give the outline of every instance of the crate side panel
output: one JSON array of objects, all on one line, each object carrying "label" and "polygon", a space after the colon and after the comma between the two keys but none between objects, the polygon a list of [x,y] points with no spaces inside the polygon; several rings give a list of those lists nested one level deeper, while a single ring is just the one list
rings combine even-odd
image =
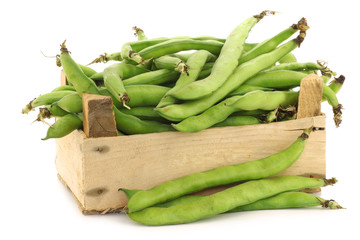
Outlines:
[{"label": "crate side panel", "polygon": [[[123,193],[117,190],[122,187],[132,189],[147,189],[165,181],[193,173],[227,165],[259,159],[283,150],[288,146],[302,133],[303,129],[313,126],[324,128],[325,116],[313,118],[307,118],[279,123],[234,127],[213,128],[196,133],[189,133],[173,132],[90,139],[85,139],[83,147],[84,153],[85,188],[86,208],[102,210],[120,208],[124,206],[127,200]],[[297,163],[282,174],[308,175],[306,174],[325,175],[325,131],[321,130],[311,135],[305,151]]]},{"label": "crate side panel", "polygon": [[57,171],[61,178],[63,183],[70,189],[80,204],[83,205],[84,203],[84,198],[83,189],[84,185],[83,172],[83,157],[82,146],[84,137],[84,133],[81,131],[75,131],[70,134],[62,138],[56,139],[56,156],[55,163]]}]

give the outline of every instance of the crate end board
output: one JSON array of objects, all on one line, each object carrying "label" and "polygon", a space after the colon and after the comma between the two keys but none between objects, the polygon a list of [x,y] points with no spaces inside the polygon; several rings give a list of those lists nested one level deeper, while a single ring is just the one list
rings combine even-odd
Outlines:
[{"label": "crate end board", "polygon": [[59,174],[78,200],[84,214],[114,212],[121,210],[127,204],[127,199],[124,193],[118,190],[119,188],[140,189],[148,189],[160,183],[192,173],[211,169],[216,167],[250,161],[268,156],[284,149],[302,133],[303,129],[313,126],[319,130],[312,133],[302,155],[296,163],[280,175],[312,175],[324,177],[326,173],[325,164],[325,115],[314,117],[266,124],[232,127],[210,128],[197,133],[167,132],[111,137],[87,138],[83,131],[78,130],[63,138],[57,140],[57,152],[56,163]]}]

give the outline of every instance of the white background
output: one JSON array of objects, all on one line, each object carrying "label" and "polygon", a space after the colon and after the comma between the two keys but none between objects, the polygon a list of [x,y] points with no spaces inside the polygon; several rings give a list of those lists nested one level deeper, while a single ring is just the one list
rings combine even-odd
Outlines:
[{"label": "white background", "polygon": [[[357,9],[353,1],[191,1],[184,0],[174,1],[64,1],[2,1],[0,8],[1,37],[0,64],[2,111],[0,121],[1,134],[0,201],[2,223],[0,234],[0,239],[180,239],[200,237],[211,239],[226,237],[241,239],[262,239],[272,237],[279,239],[338,239],[348,235],[352,239],[359,239],[358,226],[359,202],[355,195],[358,191],[359,155],[359,67],[359,45]],[[59,54],[59,44],[65,39],[74,59],[80,63],[85,64],[104,52],[118,52],[124,42],[135,40],[132,26],[141,27],[149,38],[159,37],[211,35],[224,38],[243,20],[266,9],[275,10],[280,14],[264,18],[252,31],[247,42],[258,42],[270,37],[306,16],[310,27],[305,41],[300,48],[294,51],[299,61],[327,60],[330,68],[347,77],[344,86],[338,95],[339,101],[344,105],[343,122],[340,128],[334,128],[331,107],[324,102],[322,111],[327,114],[327,177],[338,177],[338,184],[323,189],[321,197],[335,199],[348,209],[331,211],[321,209],[262,211],[227,214],[191,224],[161,227],[147,227],[134,223],[124,214],[111,214],[103,216],[85,216],[81,214],[72,195],[57,179],[55,165],[55,144],[54,140],[42,141],[48,127],[40,123],[31,124],[37,114],[21,115],[21,108],[33,98],[58,86],[60,79],[60,69],[56,67],[54,59],[44,57],[40,51],[48,55]],[[97,70],[103,69],[104,65],[99,64],[93,67]]]}]

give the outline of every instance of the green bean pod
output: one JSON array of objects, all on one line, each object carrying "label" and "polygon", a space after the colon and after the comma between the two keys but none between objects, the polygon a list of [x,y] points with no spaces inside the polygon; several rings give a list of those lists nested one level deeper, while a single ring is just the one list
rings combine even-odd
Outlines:
[{"label": "green bean pod", "polygon": [[74,93],[74,91],[68,90],[58,90],[60,91],[55,91],[41,95],[28,103],[22,110],[22,113],[25,114],[29,113],[29,112],[35,108],[40,106],[53,104],[55,102],[59,100],[65,96]]},{"label": "green bean pod", "polygon": [[326,200],[322,198],[308,193],[300,192],[285,192],[268,198],[262,199],[252,203],[234,208],[227,212],[251,211],[256,210],[278,209],[301,208],[306,208],[311,207],[320,206],[324,208],[336,209],[340,209],[342,208],[336,201],[332,200]]},{"label": "green bean pod", "polygon": [[121,51],[121,55],[122,59],[126,59],[127,60],[136,62],[136,63],[144,65],[148,63],[149,61],[150,60],[146,60],[140,56],[140,55],[137,51],[133,50],[130,44],[131,43],[127,43],[123,45]]},{"label": "green bean pod", "polygon": [[130,109],[121,109],[122,112],[126,114],[135,116],[142,120],[146,120],[161,121],[159,122],[166,120],[161,117],[157,112],[152,109],[155,107],[151,106],[147,106],[149,107],[133,107]]},{"label": "green bean pod", "polygon": [[277,61],[281,64],[284,63],[290,63],[297,62],[297,60],[294,54],[293,53],[289,53]]},{"label": "green bean pod", "polygon": [[312,70],[320,70],[324,67],[316,63],[310,62],[306,62],[302,63],[298,62],[292,62],[290,63],[284,63],[276,65],[263,71],[264,72],[268,72],[282,70],[303,71]]},{"label": "green bean pod", "polygon": [[89,77],[97,73],[95,70],[87,66],[80,64],[78,64],[81,69],[86,76]]},{"label": "green bean pod", "polygon": [[[267,179],[255,180],[249,181],[214,194],[209,196],[205,196],[195,201],[180,204],[167,208],[152,207],[138,211],[134,211],[129,208],[128,216],[133,220],[139,223],[147,225],[159,225],[180,224],[193,222],[219,214],[226,212],[237,207],[252,203],[262,199],[270,197],[284,192],[300,190],[306,188],[310,188],[321,187],[334,184],[337,180],[333,179],[310,178],[297,176],[280,176]],[[137,193],[128,201],[130,202],[140,193]]]},{"label": "green bean pod", "polygon": [[339,127],[342,121],[342,105],[340,104],[339,103],[335,93],[329,86],[325,85],[323,85],[323,95],[331,106],[333,107],[333,115],[334,113],[333,119],[335,123],[336,127]]},{"label": "green bean pod", "polygon": [[70,113],[68,112],[67,112],[59,107],[55,105],[47,105],[39,109],[39,113],[37,118],[36,121],[42,121],[45,119],[55,117],[62,117]]},{"label": "green bean pod", "polygon": [[75,93],[67,95],[62,98],[56,102],[55,101],[54,105],[59,107],[64,110],[70,113],[81,113],[83,109],[82,108],[82,98],[79,94],[75,92]]},{"label": "green bean pod", "polygon": [[[266,72],[262,72],[247,80],[244,84],[254,86],[270,88],[283,89],[289,89],[300,86],[301,80],[307,76],[309,74],[298,71],[286,70],[278,70],[276,71]],[[324,82],[327,81],[328,76],[322,76]]]},{"label": "green bean pod", "polygon": [[58,118],[54,124],[49,127],[45,138],[41,140],[46,140],[52,138],[59,138],[63,137],[67,135],[73,131],[81,128],[83,124],[82,117],[78,115],[74,114],[68,114],[66,115]]},{"label": "green bean pod", "polygon": [[74,92],[76,91],[73,86],[65,85],[61,85],[63,86],[56,87],[56,88],[52,90],[52,92],[61,91],[74,91]]},{"label": "green bean pod", "polygon": [[188,117],[193,116],[202,112],[218,102],[241,85],[248,79],[265,69],[273,65],[279,59],[299,46],[303,40],[303,35],[300,34],[297,38],[290,41],[277,48],[271,52],[261,55],[237,67],[231,75],[220,88],[210,95],[200,99],[180,104],[174,104],[161,108],[156,109],[163,117],[171,121],[180,121]]},{"label": "green bean pod", "polygon": [[184,61],[183,61],[179,58],[167,55],[165,55],[154,59],[154,61],[153,61],[155,65],[158,69],[163,69],[174,70],[183,74],[185,73],[188,74],[188,67]]},{"label": "green bean pod", "polygon": [[125,86],[130,85],[138,85],[149,84],[154,85],[166,83],[174,81],[179,77],[180,73],[176,71],[165,69],[161,69],[159,70],[158,70],[142,73],[122,81]]},{"label": "green bean pod", "polygon": [[199,50],[191,55],[188,59],[186,63],[187,64],[189,68],[188,70],[188,74],[182,74],[176,82],[174,87],[169,90],[166,94],[160,101],[157,107],[163,107],[172,104],[176,103],[176,99],[171,96],[170,95],[174,92],[175,92],[179,89],[193,82],[197,79],[201,72],[207,61],[214,60],[215,58],[216,57],[207,51],[203,50]]},{"label": "green bean pod", "polygon": [[308,28],[306,19],[302,18],[297,24],[294,24],[288,28],[279,33],[273,37],[264,41],[263,42],[258,44],[255,48],[248,52],[243,55],[239,60],[239,64],[241,64],[250,60],[262,54],[267,53],[273,50],[280,44],[291,36],[297,31],[300,29]]},{"label": "green bean pod", "polygon": [[[302,79],[308,75],[302,72],[283,70],[261,73],[260,73],[255,76],[247,81],[246,82],[247,85],[251,85],[265,87],[281,89],[288,89],[299,86]],[[333,117],[336,127],[340,126],[342,119],[342,105],[338,101],[336,94],[330,87],[324,84],[323,87],[323,99],[326,99],[333,108],[334,117]],[[323,79],[327,79],[327,76],[323,76]]]},{"label": "green bean pod", "polygon": [[340,76],[336,78],[328,85],[331,90],[336,94],[340,91],[343,85],[345,80],[345,76],[341,75]]},{"label": "green bean pod", "polygon": [[225,120],[214,125],[213,126],[213,127],[217,127],[234,126],[253,125],[261,123],[259,119],[255,117],[251,116],[229,116],[231,117],[227,117]]},{"label": "green bean pod", "polygon": [[135,26],[134,25],[133,30],[135,30],[135,31],[134,35],[137,36],[138,40],[139,41],[146,40],[148,39],[145,34],[143,30],[142,29]]},{"label": "green bean pod", "polygon": [[112,95],[118,100],[123,103],[124,106],[128,106],[126,105],[130,100],[126,91],[122,80],[119,73],[117,64],[111,66],[104,69],[103,74],[104,80],[104,84],[105,86]]},{"label": "green bean pod", "polygon": [[169,89],[169,88],[161,86],[155,85],[130,85],[125,87],[131,99],[128,104],[130,107],[149,106],[156,106]]},{"label": "green bean pod", "polygon": [[183,100],[191,100],[198,99],[210,94],[220,87],[227,79],[238,65],[239,59],[243,52],[245,40],[246,40],[248,36],[250,31],[255,25],[258,22],[268,13],[263,11],[260,15],[254,16],[247,19],[237,26],[231,33],[228,37],[222,48],[219,56],[216,60],[211,72],[211,73],[207,78],[193,82],[172,94],[175,98]]},{"label": "green bean pod", "polygon": [[261,159],[253,161],[215,168],[210,170],[191,174],[169,181],[165,182],[150,189],[140,191],[133,196],[129,201],[127,206],[131,213],[162,202],[168,201],[190,193],[196,192],[210,187],[228,184],[254,179],[259,179],[275,175],[291,166],[299,157],[303,151],[307,139],[311,130],[312,129],[308,129],[288,147],[282,151]]},{"label": "green bean pod", "polygon": [[272,91],[276,90],[273,88],[269,88],[260,86],[247,85],[243,84],[245,85],[242,85],[238,88],[229,94],[228,97],[239,95],[243,95],[250,92],[258,90],[265,91]]},{"label": "green bean pod", "polygon": [[116,122],[117,129],[122,132],[126,134],[142,134],[159,132],[174,131],[174,130],[171,126],[171,125],[158,122],[154,121],[150,121],[142,120],[134,116],[123,113],[123,112],[115,107],[113,109]]},{"label": "green bean pod", "polygon": [[65,40],[61,45],[61,50],[60,48],[61,53],[60,57],[61,63],[62,66],[65,74],[66,74],[68,82],[72,84],[80,96],[84,93],[97,94],[99,94],[99,91],[94,82],[90,78],[85,75],[83,71],[79,66],[71,57],[68,50],[65,45]]},{"label": "green bean pod", "polygon": [[[302,208],[306,208],[320,206],[323,208],[336,209],[343,209],[336,201],[332,200],[326,200],[322,198],[309,193],[301,192],[284,192],[274,196],[262,199],[249,204],[243,205],[227,211],[227,213],[235,212],[248,211],[260,210],[279,209]],[[199,195],[186,195],[167,202],[156,204],[155,207],[164,208],[170,207],[184,203],[192,202],[204,197],[205,196]],[[140,190],[119,189],[124,192],[129,199],[136,193]]]},{"label": "green bean pod", "polygon": [[255,110],[259,109],[264,110],[272,110],[280,105],[285,107],[296,104],[298,99],[298,92],[288,91],[276,91],[268,92],[257,90],[243,95],[231,97],[226,99],[214,106],[208,109],[199,115],[190,117],[185,119],[179,123],[175,124],[172,124],[175,129],[179,131],[186,132],[197,132],[203,130],[212,126],[217,123],[224,121],[228,116],[237,111],[246,110]]},{"label": "green bean pod", "polygon": [[219,54],[223,45],[223,43],[213,40],[204,40],[182,39],[173,39],[162,43],[160,43],[144,49],[139,52],[139,54],[142,58],[147,60],[170,54],[175,53],[182,51],[193,50],[206,50],[215,55]]}]

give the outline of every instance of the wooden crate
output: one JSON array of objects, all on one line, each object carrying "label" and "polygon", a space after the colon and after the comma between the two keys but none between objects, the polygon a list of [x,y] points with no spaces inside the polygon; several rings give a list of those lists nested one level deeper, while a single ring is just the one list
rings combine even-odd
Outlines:
[{"label": "wooden crate", "polygon": [[320,112],[322,83],[315,75],[308,77],[302,81],[299,99],[298,119],[281,122],[246,126],[211,128],[195,133],[171,132],[144,134],[110,137],[89,138],[83,131],[78,130],[56,141],[56,166],[59,178],[72,192],[84,214],[116,212],[122,209],[127,203],[127,197],[118,188],[139,189],[148,189],[163,182],[192,173],[206,170],[221,166],[245,162],[259,159],[283,150],[288,146],[308,127],[313,126],[318,129],[311,134],[303,153],[296,163],[279,175],[295,175],[325,177],[326,172],[325,163],[325,147],[326,143],[325,116]]}]

